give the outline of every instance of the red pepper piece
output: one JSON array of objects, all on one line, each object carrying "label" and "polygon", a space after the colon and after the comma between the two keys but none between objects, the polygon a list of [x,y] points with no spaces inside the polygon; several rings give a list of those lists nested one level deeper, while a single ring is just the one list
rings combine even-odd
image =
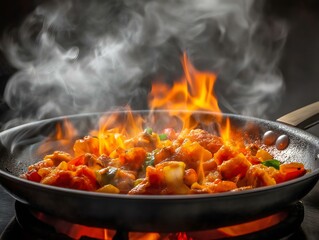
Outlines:
[{"label": "red pepper piece", "polygon": [[278,180],[277,178],[277,183],[286,181],[297,178],[304,175],[307,171],[302,163],[284,163],[286,164],[281,164],[280,167],[279,172],[280,170],[280,176]]},{"label": "red pepper piece", "polygon": [[26,178],[31,181],[38,182],[39,182],[43,179],[42,178],[34,168],[33,170],[32,170],[26,174]]}]

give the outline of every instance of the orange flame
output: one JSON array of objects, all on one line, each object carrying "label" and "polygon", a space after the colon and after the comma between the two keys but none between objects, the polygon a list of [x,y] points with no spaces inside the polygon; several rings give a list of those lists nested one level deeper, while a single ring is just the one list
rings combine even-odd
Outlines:
[{"label": "orange flame", "polygon": [[[181,118],[184,128],[190,129],[196,127],[191,121],[191,117],[194,111],[206,111],[212,113],[217,113],[215,121],[220,124],[222,124],[223,118],[222,120],[221,110],[214,92],[214,86],[217,78],[215,74],[210,72],[198,71],[190,62],[186,54],[184,52],[182,59],[182,64],[185,76],[179,81],[174,83],[172,87],[164,83],[157,82],[153,84],[149,98],[150,110],[163,109],[168,109],[171,115]],[[226,123],[221,132],[222,138],[226,141],[228,141],[230,137],[230,121],[226,119]],[[186,111],[181,113],[181,110],[188,110]]]},{"label": "orange flame", "polygon": [[56,132],[54,136],[53,135],[53,139],[58,141],[61,140],[65,141],[69,141],[71,142],[73,138],[76,134],[77,132],[75,128],[71,122],[69,120],[65,119],[64,119],[62,123],[58,123],[56,126]]},{"label": "orange flame", "polygon": [[[98,137],[99,141],[99,154],[105,154],[109,155],[110,153],[118,148],[122,148],[124,149],[126,145],[125,141],[126,139],[135,136],[143,130],[143,121],[144,121],[142,117],[138,115],[133,115],[129,107],[125,107],[125,115],[120,112],[116,112],[108,115],[103,116],[100,120],[99,124],[100,126],[98,131],[91,131],[91,135]],[[121,119],[121,118],[125,117],[125,120]],[[127,138],[124,138],[125,135]]]},{"label": "orange flame", "polygon": [[188,234],[184,232],[181,232],[177,234],[177,240],[192,240],[192,238],[190,238],[186,235]]},{"label": "orange flame", "polygon": [[180,81],[174,84],[171,90],[169,90],[169,86],[165,84],[161,83],[154,83],[152,87],[150,103],[150,109],[168,109],[173,111],[176,110],[186,109],[192,111],[199,110],[203,110],[213,112],[221,112],[217,102],[217,100],[213,92],[214,85],[216,80],[216,75],[212,73],[206,72],[200,72],[195,69],[193,65],[189,62],[186,54],[184,54],[182,59],[182,63],[185,75]]},{"label": "orange flame", "polygon": [[231,126],[230,119],[228,118],[226,118],[224,127],[221,128],[221,135],[224,141],[224,142],[228,143],[226,142],[230,142],[231,132]]},{"label": "orange flame", "polygon": [[64,147],[66,148],[73,145],[73,141],[77,134],[77,130],[76,129],[73,125],[68,119],[65,119],[61,122],[57,123],[55,133],[52,135],[41,144],[37,150],[37,154],[41,155],[45,153],[51,152],[57,149],[58,148]]},{"label": "orange flame", "polygon": [[[210,72],[198,71],[195,68],[188,59],[188,58],[185,52],[181,60],[184,72],[184,76],[178,81],[171,86],[164,83],[156,82],[152,84],[152,88],[149,97],[149,106],[151,110],[156,110],[163,109],[168,110],[171,116],[175,116],[179,118],[183,124],[183,128],[192,129],[199,123],[192,121],[192,116],[195,111],[205,111],[211,113],[216,113],[214,121],[221,124],[223,120],[217,99],[214,93],[214,86],[217,78],[215,74]],[[124,126],[117,125],[118,122],[123,122],[118,120],[120,114],[109,115],[102,119],[101,122],[99,132],[95,134],[100,140],[100,153],[109,153],[113,151],[116,146],[123,148],[125,147],[125,139],[118,138],[118,133],[132,136],[135,135],[143,130],[142,124],[144,120],[141,118],[129,113]],[[228,119],[226,122],[225,129],[220,132],[224,140],[229,140],[230,126]],[[125,109],[130,113],[130,107]]]},{"label": "orange flame", "polygon": [[[145,232],[129,232],[128,235],[129,240],[165,240],[169,239],[180,240],[207,239],[222,239],[230,237],[236,237],[245,235],[251,233],[257,232],[275,225],[283,221],[287,218],[288,214],[287,212],[283,211],[257,220],[249,221],[245,223],[239,224],[207,230],[188,232],[165,233]],[[74,224],[60,219],[37,212],[35,216],[45,223],[55,228],[58,233],[65,234],[73,239],[79,239],[84,236],[96,239],[106,240],[110,240],[116,235],[116,230]]]},{"label": "orange flame", "polygon": [[[210,125],[213,121],[221,126],[220,133],[226,143],[230,137],[230,124],[229,120],[224,121],[218,103],[217,99],[214,93],[214,86],[217,78],[214,73],[201,71],[196,70],[189,60],[185,52],[181,59],[184,72],[184,76],[178,81],[171,86],[164,83],[157,82],[153,83],[151,91],[149,95],[149,106],[151,110],[166,109],[171,116],[175,116],[182,121],[183,128],[192,129],[198,126],[198,121],[194,121],[192,117],[195,111],[204,111],[210,113],[216,113],[213,118],[208,119]],[[121,114],[121,112],[117,112],[113,114],[108,114],[101,118],[99,130],[90,131],[90,135],[95,136],[99,139],[98,144],[99,154],[109,154],[117,148],[125,148],[126,144],[124,136],[132,137],[143,131],[143,125],[144,119],[140,116],[134,115],[129,107],[124,107],[125,114]],[[59,146],[68,146],[76,135],[76,130],[69,121],[65,120],[63,124],[58,124],[56,128],[56,134],[48,140],[59,142]],[[38,151],[43,153],[48,150],[48,146],[44,143]]]}]

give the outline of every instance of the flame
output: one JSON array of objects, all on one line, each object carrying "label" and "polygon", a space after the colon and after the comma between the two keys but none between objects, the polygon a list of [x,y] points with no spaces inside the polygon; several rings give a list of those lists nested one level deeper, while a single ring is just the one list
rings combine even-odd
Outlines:
[{"label": "flame", "polygon": [[186,235],[188,234],[184,232],[179,232],[181,233],[176,234],[177,240],[192,240],[192,238],[190,238]]},{"label": "flame", "polygon": [[[219,108],[217,99],[214,93],[214,88],[217,77],[214,73],[201,71],[196,70],[189,60],[186,53],[184,53],[181,59],[184,75],[179,81],[176,81],[171,87],[167,84],[159,82],[154,82],[149,96],[149,107],[151,111],[163,109],[168,111],[170,115],[178,117],[182,121],[183,128],[192,129],[198,126],[198,121],[193,121],[192,117],[195,111],[205,111],[211,113],[216,113],[214,121],[222,126],[223,120],[220,108]],[[141,117],[133,115],[130,108],[126,107],[126,112],[128,112],[126,121],[119,121],[120,114],[107,115],[107,116],[101,119],[99,132],[94,134],[100,139],[100,154],[105,153],[110,154],[116,147],[125,148],[125,139],[118,136],[120,135],[135,136],[143,130],[143,120]],[[230,137],[230,124],[227,119],[225,129],[219,131],[222,137],[226,142]],[[125,122],[125,124],[118,125],[119,122]],[[209,118],[210,124],[213,121]]]},{"label": "flame", "polygon": [[203,110],[213,112],[221,112],[219,107],[215,96],[213,90],[216,79],[216,75],[212,73],[206,72],[201,72],[197,71],[194,67],[189,61],[187,56],[184,52],[182,60],[182,64],[184,71],[185,75],[179,82],[175,82],[171,90],[169,90],[169,86],[163,83],[154,83],[152,87],[150,103],[150,108],[155,109],[159,108],[162,109],[177,110],[186,109],[192,111],[199,110]]},{"label": "flame", "polygon": [[[109,155],[112,152],[118,148],[123,148],[124,150],[126,146],[125,139],[135,136],[143,130],[143,125],[144,119],[139,115],[134,115],[128,106],[123,109],[125,109],[125,115],[120,112],[115,112],[111,114],[104,115],[99,122],[99,129],[91,131],[91,136],[97,136],[99,140],[99,154],[105,154]],[[123,116],[125,119],[123,120]]]},{"label": "flame", "polygon": [[[147,232],[128,232],[128,240],[166,240],[170,239],[175,240],[184,240],[207,239],[213,240],[216,239],[222,239],[230,237],[236,237],[260,231],[276,225],[277,224],[283,221],[288,217],[288,213],[285,210],[272,215],[255,220],[239,224],[214,229],[190,232],[163,233]],[[73,239],[80,239],[85,236],[96,239],[105,240],[109,240],[113,239],[116,233],[116,230],[95,227],[76,224],[44,214],[40,212],[34,212],[36,217],[43,222],[53,227],[59,233],[65,234]]]},{"label": "flame", "polygon": [[228,235],[229,236],[238,236],[250,233],[259,231],[265,229],[266,229],[279,223],[287,217],[287,213],[285,212],[280,212],[280,213],[269,216],[253,221],[236,225],[228,227],[219,228],[218,230]]},{"label": "flame", "polygon": [[230,119],[228,118],[226,118],[225,123],[225,125],[221,128],[220,133],[222,138],[226,143],[230,142],[231,138],[231,126]]},{"label": "flame", "polygon": [[50,152],[54,151],[57,149],[62,148],[60,147],[68,148],[73,145],[73,141],[76,136],[77,136],[77,131],[75,127],[73,125],[68,119],[64,119],[62,122],[58,122],[56,125],[56,131],[50,136],[39,146],[37,150],[37,154],[40,155]]},{"label": "flame", "polygon": [[188,232],[187,234],[189,238],[190,240],[192,236],[193,239],[212,239],[210,240],[229,238],[243,236],[247,234],[254,233],[267,229],[278,224],[283,221],[287,218],[288,214],[287,212],[281,212],[262,218],[244,223],[239,224],[225,227],[221,227],[216,229],[208,230],[193,232]]},{"label": "flame", "polygon": [[[231,130],[230,119],[226,117],[225,124],[222,116],[222,112],[218,104],[217,98],[214,92],[214,88],[217,78],[214,73],[196,70],[187,57],[185,52],[181,60],[184,72],[184,76],[172,86],[164,83],[158,82],[153,83],[150,95],[149,96],[149,106],[151,110],[164,109],[169,111],[170,115],[179,117],[183,124],[183,128],[193,129],[198,125],[193,122],[191,117],[195,111],[204,111],[216,114],[214,121],[221,125],[220,134],[222,138],[226,143],[230,140]],[[210,118],[210,123],[212,122]],[[185,110],[187,111],[180,111]]]},{"label": "flame", "polygon": [[[164,109],[168,111],[170,115],[179,118],[183,128],[192,129],[197,127],[200,122],[204,122],[208,120],[208,124],[218,124],[219,131],[222,138],[225,142],[229,141],[231,132],[229,119],[223,119],[218,103],[217,99],[214,93],[214,88],[217,77],[214,73],[202,71],[199,71],[192,65],[185,52],[181,59],[184,75],[179,81],[176,81],[171,87],[167,84],[158,82],[153,83],[151,91],[149,95],[149,105],[150,111]],[[132,113],[130,107],[127,106],[121,111],[106,115],[101,118],[99,124],[99,129],[90,131],[90,135],[95,136],[99,139],[99,154],[109,154],[118,148],[126,148],[126,139],[134,136],[143,131],[143,125],[144,121],[142,117]],[[54,136],[50,137],[47,142],[59,142],[58,146],[69,146],[76,135],[76,130],[69,121],[65,120],[62,124],[57,124],[56,128],[56,132]],[[210,113],[214,113],[214,115],[209,115],[208,119],[204,119],[199,121],[194,121],[193,116],[196,111],[204,111]],[[39,148],[39,153],[49,152],[47,151],[53,147],[45,143]],[[170,120],[169,124],[173,124]]]},{"label": "flame", "polygon": [[[169,110],[171,115],[181,117],[184,124],[183,128],[194,128],[190,120],[192,113],[199,110],[217,113],[221,113],[218,103],[213,90],[217,78],[215,74],[208,72],[201,72],[195,69],[188,59],[187,55],[184,52],[182,59],[182,64],[184,72],[184,76],[171,87],[165,83],[157,82],[153,83],[149,99],[149,106],[151,110],[161,109],[165,109]],[[188,110],[188,111],[181,114],[181,110]],[[220,121],[222,117],[218,117],[218,121]]]},{"label": "flame", "polygon": [[161,238],[160,234],[158,233],[145,233],[131,232],[133,233],[129,233],[129,240],[160,240]]},{"label": "flame", "polygon": [[[133,114],[130,107],[126,106],[124,109],[125,115],[121,114],[121,110],[120,112],[115,112],[112,114],[103,116],[100,120],[100,124],[99,122],[100,127],[99,131],[102,132],[106,132],[110,130],[108,129],[116,129],[117,133],[124,134],[122,135],[134,136],[143,130],[142,123],[143,123],[143,119],[141,116]],[[122,119],[122,122],[121,119],[121,118],[125,117],[125,120]],[[120,124],[124,122],[126,124]]]}]

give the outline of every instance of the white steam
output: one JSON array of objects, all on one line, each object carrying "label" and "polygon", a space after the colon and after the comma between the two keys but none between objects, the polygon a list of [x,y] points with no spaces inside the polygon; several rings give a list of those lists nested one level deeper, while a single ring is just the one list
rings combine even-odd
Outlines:
[{"label": "white steam", "polygon": [[263,117],[273,107],[273,103],[279,100],[279,94],[283,87],[283,81],[276,68],[280,51],[286,35],[283,24],[267,25],[261,15],[261,3],[257,6],[254,0],[163,0],[159,1],[151,0],[79,0],[48,1],[37,8],[13,34],[4,36],[1,47],[8,59],[18,71],[10,80],[5,90],[5,100],[12,109],[15,116],[27,119],[40,119],[54,116],[87,112],[104,111],[114,106],[130,103],[136,108],[146,108],[146,97],[151,81],[161,79],[168,82],[178,79],[182,72],[180,61],[181,54],[185,50],[197,68],[216,72],[219,77],[219,86],[217,94],[225,107],[235,112]]}]

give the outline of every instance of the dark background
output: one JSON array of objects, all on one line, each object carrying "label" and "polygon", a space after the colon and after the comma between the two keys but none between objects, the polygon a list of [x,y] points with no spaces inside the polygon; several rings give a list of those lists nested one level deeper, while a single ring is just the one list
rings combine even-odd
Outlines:
[{"label": "dark background", "polygon": [[[319,100],[319,1],[313,0],[276,0],[267,0],[264,9],[264,14],[274,20],[278,19],[287,21],[289,29],[288,37],[283,51],[279,66],[285,81],[286,88],[278,108],[269,118],[274,120],[286,113],[303,106]],[[0,0],[0,33],[19,25],[26,15],[33,10],[39,1],[21,0],[12,0],[10,1]],[[307,208],[311,211],[312,215],[306,214],[303,229],[307,232],[309,237],[299,239],[317,239],[319,232],[318,228],[314,224],[319,221],[314,216],[319,217],[319,201],[318,190],[314,190],[307,199],[311,202]],[[2,99],[3,90],[8,79],[15,71],[6,61],[0,50],[0,116],[8,110],[8,108]],[[0,187],[0,234],[9,220],[13,215],[13,199],[6,194]],[[312,134],[319,136],[319,127],[315,126],[309,130]]]}]

